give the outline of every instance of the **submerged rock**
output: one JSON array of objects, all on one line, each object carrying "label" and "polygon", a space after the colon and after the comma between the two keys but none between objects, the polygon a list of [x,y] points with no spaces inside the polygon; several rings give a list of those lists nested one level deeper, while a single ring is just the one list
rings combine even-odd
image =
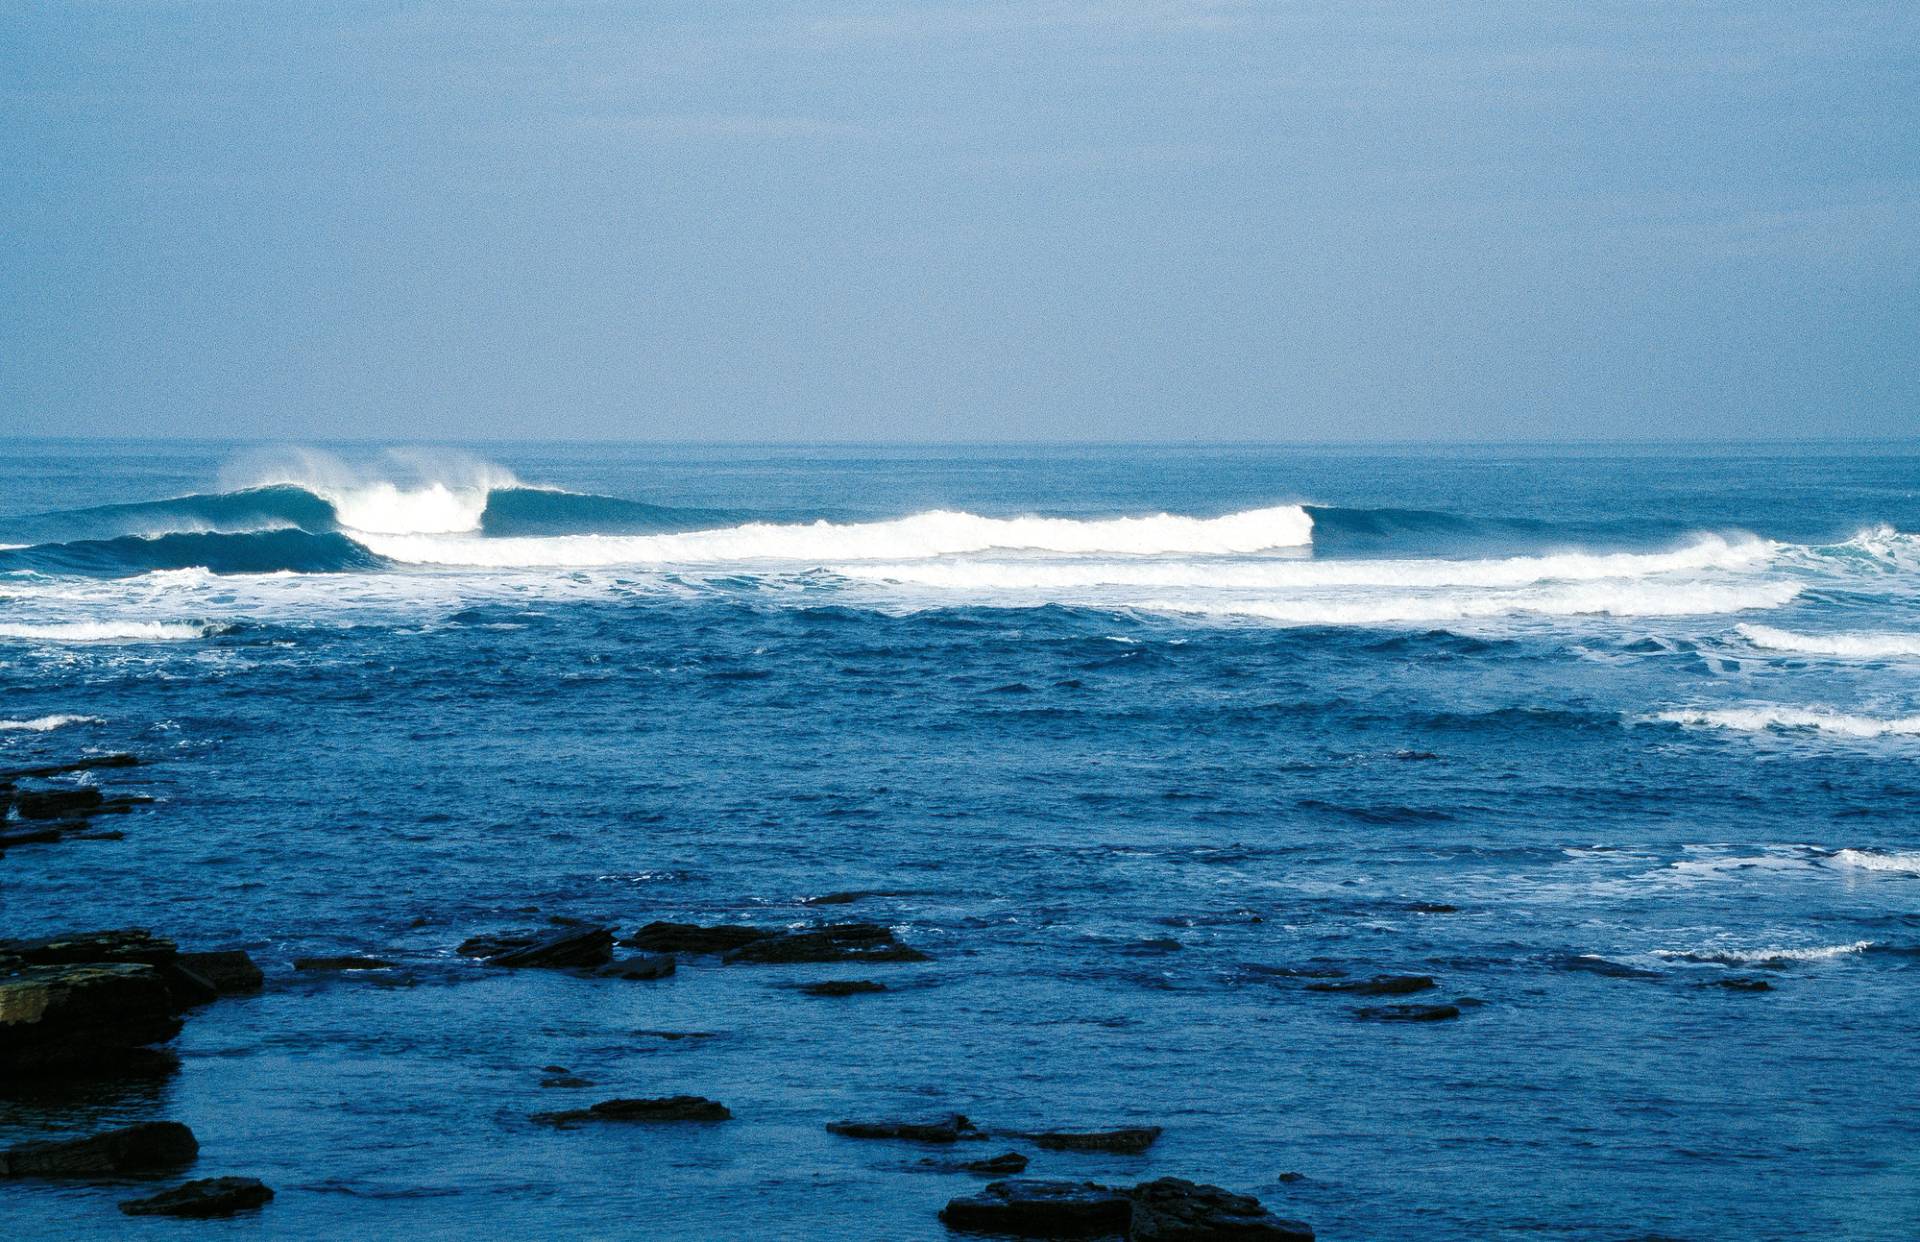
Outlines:
[{"label": "submerged rock", "polygon": [[828,980],[800,985],[798,990],[809,995],[828,997],[838,997],[888,991],[886,985],[875,981],[859,980]]},{"label": "submerged rock", "polygon": [[1125,1154],[1140,1154],[1147,1150],[1162,1133],[1162,1128],[1156,1126],[1080,1132],[1066,1131],[1053,1131],[1029,1133],[1024,1136],[1043,1149],[1086,1152],[1103,1152]]},{"label": "submerged rock", "polygon": [[782,933],[750,941],[726,954],[722,961],[731,964],[775,964],[861,961],[912,962],[928,960],[927,955],[899,941],[891,928],[876,924],[845,923]]},{"label": "submerged rock", "polygon": [[1055,1238],[1092,1237],[1125,1233],[1132,1219],[1133,1205],[1127,1194],[1090,1182],[1026,1179],[994,1181],[975,1194],[953,1198],[939,1214],[941,1221],[951,1229],[1026,1237]]},{"label": "submerged rock", "polygon": [[694,924],[655,921],[645,925],[632,935],[618,942],[624,947],[635,948],[656,952],[695,954],[718,954],[725,953],[757,940],[765,939],[777,934],[770,930],[741,925],[702,926]]},{"label": "submerged rock", "polygon": [[964,1139],[977,1139],[987,1137],[965,1115],[954,1113],[929,1121],[919,1122],[895,1120],[845,1120],[828,1123],[825,1128],[831,1133],[850,1138],[896,1140],[948,1144]]},{"label": "submerged rock", "polygon": [[176,964],[191,971],[208,982],[220,996],[258,991],[264,985],[264,975],[246,952],[237,950],[178,954]]},{"label": "submerged rock", "polygon": [[1435,980],[1427,976],[1395,975],[1376,975],[1368,979],[1313,983],[1306,986],[1309,991],[1336,992],[1367,995],[1403,995],[1436,988]]},{"label": "submerged rock", "polygon": [[1313,1242],[1315,1234],[1309,1225],[1273,1215],[1255,1198],[1226,1191],[1221,1187],[1168,1177],[1138,1185],[1128,1194],[1133,1204],[1128,1238],[1135,1242],[1212,1242],[1229,1239],[1251,1242]]},{"label": "submerged rock", "polygon": [[194,1180],[147,1198],[122,1202],[119,1206],[121,1211],[130,1215],[161,1215],[190,1218],[216,1218],[258,1209],[274,1198],[274,1192],[256,1179],[243,1176]]},{"label": "submerged rock", "polygon": [[1022,1153],[1010,1151],[997,1156],[968,1162],[961,1165],[963,1171],[980,1175],[1001,1176],[1013,1175],[1023,1172],[1029,1164],[1029,1158]]},{"label": "submerged rock", "polygon": [[641,1122],[645,1123],[725,1121],[733,1116],[723,1104],[699,1096],[681,1095],[654,1099],[615,1099],[597,1103],[586,1109],[533,1114],[532,1120],[545,1124],[564,1126],[582,1122]]},{"label": "submerged rock", "polygon": [[540,1080],[539,1087],[553,1089],[582,1088],[594,1085],[591,1080],[570,1074],[562,1074]]},{"label": "submerged rock", "polygon": [[677,970],[677,960],[670,954],[649,954],[622,959],[600,968],[595,973],[600,976],[634,980],[653,980],[673,976]]},{"label": "submerged rock", "polygon": [[343,972],[390,969],[396,965],[391,961],[375,957],[352,955],[298,958],[292,963],[295,970],[306,972]]},{"label": "submerged rock", "polygon": [[1361,1007],[1354,1010],[1355,1017],[1364,1020],[1388,1022],[1428,1022],[1454,1019],[1460,1017],[1460,1009],[1454,1004],[1395,1004],[1381,1006]]},{"label": "submerged rock", "polygon": [[79,1139],[31,1142],[0,1151],[0,1176],[50,1178],[152,1173],[182,1167],[196,1160],[198,1152],[197,1141],[189,1128],[177,1122],[164,1121],[139,1124]]},{"label": "submerged rock", "polygon": [[1603,977],[1648,980],[1659,980],[1665,977],[1664,973],[1612,961],[1593,954],[1562,954],[1548,959],[1548,964],[1563,971],[1595,974]]},{"label": "submerged rock", "polygon": [[110,753],[85,757],[75,760],[57,764],[15,769],[0,773],[0,782],[8,782],[19,779],[38,779],[97,769],[138,766],[143,762],[138,757],[128,753]]},{"label": "submerged rock", "polygon": [[1773,985],[1767,979],[1748,977],[1727,977],[1710,981],[1702,986],[1715,987],[1728,990],[1753,992],[1773,991]]}]

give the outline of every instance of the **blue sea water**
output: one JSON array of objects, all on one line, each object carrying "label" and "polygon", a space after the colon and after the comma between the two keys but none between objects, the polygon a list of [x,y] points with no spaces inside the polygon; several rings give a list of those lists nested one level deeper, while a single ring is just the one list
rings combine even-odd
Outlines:
[{"label": "blue sea water", "polygon": [[[1912,1238],[1920,1207],[1920,447],[928,449],[484,446],[268,452],[240,445],[8,441],[0,451],[0,768],[126,749],[151,765],[96,778],[158,799],[124,819],[125,839],[15,848],[0,860],[0,936],[144,925],[194,948],[246,948],[268,971],[267,990],[193,1015],[174,1077],[76,1097],[0,1092],[0,1144],[159,1116],[188,1122],[203,1145],[197,1175],[258,1175],[279,1192],[265,1212],[195,1232],[264,1237],[943,1238],[937,1208],[979,1181],[922,1166],[923,1150],[828,1135],[834,1118],[960,1112],[1005,1129],[1164,1126],[1145,1156],[1037,1153],[1028,1173],[1128,1183],[1170,1173],[1246,1191],[1333,1239]],[[849,968],[721,966],[695,957],[654,983],[492,970],[456,956],[461,940],[562,916],[611,923],[885,921],[931,961]],[[6,1236],[118,1236],[125,1187],[15,1183],[0,1188]],[[606,1097],[688,1093],[726,1101],[736,1120],[710,1127],[539,1128],[527,1114]],[[1451,1022],[1387,1025],[1354,1016],[1363,1000],[1307,986],[1329,972],[1432,975],[1427,1001],[1474,1000]],[[375,953],[397,968],[334,978],[293,972],[297,956]],[[888,992],[823,1000],[790,985],[857,974]],[[540,1088],[550,1063],[595,1081],[584,1092]],[[880,891],[846,906],[802,904],[840,890]]]}]

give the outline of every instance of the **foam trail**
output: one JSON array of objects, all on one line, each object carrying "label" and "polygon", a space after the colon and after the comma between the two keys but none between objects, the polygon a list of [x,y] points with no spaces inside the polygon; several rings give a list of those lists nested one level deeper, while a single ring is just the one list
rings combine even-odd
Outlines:
[{"label": "foam trail", "polygon": [[1884,852],[1846,848],[1838,851],[1832,856],[1832,860],[1841,864],[1865,870],[1920,875],[1920,851]]},{"label": "foam trail", "polygon": [[74,622],[39,625],[0,625],[0,639],[14,639],[59,642],[143,642],[178,641],[206,637],[210,627],[198,624],[126,621]]},{"label": "foam trail", "polygon": [[1655,955],[1669,959],[1740,966],[1767,963],[1811,962],[1826,961],[1861,953],[1875,946],[1875,941],[1860,940],[1848,944],[1805,947],[1767,947],[1751,949],[1654,950]]},{"label": "foam trail", "polygon": [[1816,635],[1802,634],[1761,625],[1742,624],[1736,627],[1738,633],[1755,646],[1770,650],[1807,654],[1869,659],[1920,656],[1920,634],[1887,632],[1853,634],[1843,633]]},{"label": "foam trail", "polygon": [[1743,708],[1671,710],[1659,713],[1654,719],[1678,724],[1719,728],[1749,732],[1760,732],[1776,729],[1812,729],[1819,732],[1854,738],[1920,735],[1920,715],[1888,718],[1879,718],[1842,713],[1830,710],[1771,705],[1757,705]]},{"label": "foam trail", "polygon": [[1676,616],[1725,613],[1782,606],[1799,594],[1801,588],[1795,583],[1766,583],[1749,586],[1669,585],[1601,583],[1587,587],[1481,594],[1456,591],[1357,599],[1332,598],[1284,600],[1189,601],[1162,599],[1138,604],[1147,610],[1214,617],[1258,619],[1291,626],[1429,624],[1527,614],[1539,616]]},{"label": "foam trail", "polygon": [[0,720],[0,731],[17,731],[48,732],[71,725],[104,723],[102,719],[94,716],[71,714],[58,714],[23,720]]},{"label": "foam trail", "polygon": [[1093,520],[1039,517],[993,518],[963,512],[933,511],[895,520],[858,524],[815,523],[786,525],[753,523],[730,528],[646,536],[579,535],[533,538],[449,539],[416,534],[355,536],[370,550],[395,562],[488,567],[575,567],[777,561],[817,564],[841,560],[887,560],[973,553],[998,549],[1066,554],[1215,555],[1255,553],[1309,545],[1313,522],[1300,506],[1280,506],[1207,519],[1165,514]]}]

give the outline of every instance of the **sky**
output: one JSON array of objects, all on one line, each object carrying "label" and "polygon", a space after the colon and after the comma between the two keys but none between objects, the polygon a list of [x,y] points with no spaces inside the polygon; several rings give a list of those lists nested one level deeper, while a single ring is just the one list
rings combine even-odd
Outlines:
[{"label": "sky", "polygon": [[0,31],[0,435],[815,441],[1323,441],[1823,438],[1920,435],[1920,4],[1892,3],[1422,3],[1021,0],[1011,3],[478,3],[141,3],[8,4]]}]

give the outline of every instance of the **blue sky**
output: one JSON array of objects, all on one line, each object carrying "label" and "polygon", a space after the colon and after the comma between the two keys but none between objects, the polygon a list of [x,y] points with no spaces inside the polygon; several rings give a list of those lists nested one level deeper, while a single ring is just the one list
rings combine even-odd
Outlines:
[{"label": "blue sky", "polygon": [[20,4],[1,12],[0,433],[409,439],[535,437],[761,440],[1289,440],[1717,438],[1916,435],[1920,423],[1920,7],[1909,3],[1052,3],[342,3]]}]

